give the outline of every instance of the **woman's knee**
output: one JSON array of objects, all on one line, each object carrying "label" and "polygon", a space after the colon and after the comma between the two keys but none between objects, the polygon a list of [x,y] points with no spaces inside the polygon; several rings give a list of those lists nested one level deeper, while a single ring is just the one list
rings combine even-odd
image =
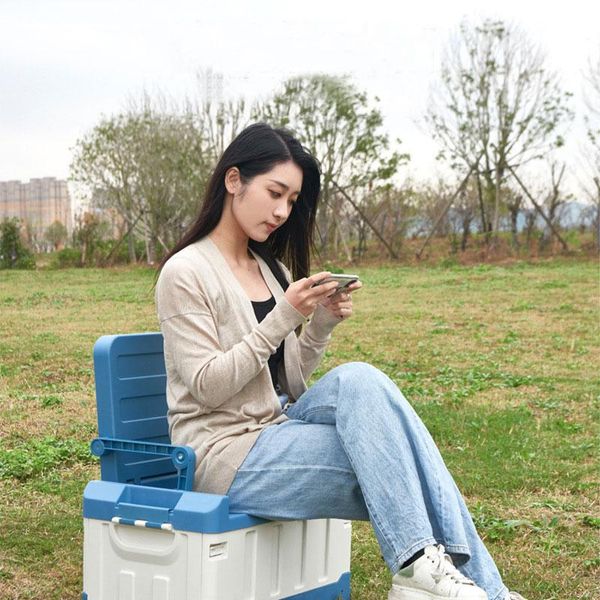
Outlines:
[{"label": "woman's knee", "polygon": [[398,404],[408,406],[409,404],[396,384],[384,373],[374,366],[364,362],[350,362],[337,367],[331,372],[335,372],[339,379],[341,385],[347,388],[350,393],[349,397],[361,398],[364,402],[364,398],[374,398],[378,396],[377,391],[383,391],[388,399],[393,401]]},{"label": "woman's knee", "polygon": [[374,366],[364,362],[349,362],[336,367],[333,371],[338,377],[343,385],[353,388],[361,389],[373,389],[373,386],[384,385],[389,385],[391,382],[384,373]]}]

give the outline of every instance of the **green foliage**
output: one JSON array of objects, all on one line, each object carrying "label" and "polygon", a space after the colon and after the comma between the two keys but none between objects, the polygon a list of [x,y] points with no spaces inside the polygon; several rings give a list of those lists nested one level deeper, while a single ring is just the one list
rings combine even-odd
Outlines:
[{"label": "green foliage", "polygon": [[24,244],[21,238],[19,220],[17,219],[5,219],[0,225],[0,268],[5,269],[35,269],[35,260],[32,253]]},{"label": "green foliage", "polygon": [[52,435],[39,439],[33,439],[20,442],[10,449],[4,448],[0,439],[0,479],[13,478],[20,480],[25,480],[45,473],[57,467],[64,467],[77,462],[92,462],[88,444],[69,439],[58,439]]},{"label": "green foliage", "polygon": [[383,116],[379,109],[371,106],[367,94],[358,90],[348,77],[319,74],[292,78],[285,81],[281,89],[268,101],[256,108],[254,118],[264,119],[273,125],[290,128],[322,163],[325,197],[332,193],[330,187],[333,181],[344,187],[352,188],[367,187],[371,190],[386,183],[396,173],[399,166],[408,160],[409,156],[390,149],[389,137],[383,129]]},{"label": "green foliage", "polygon": [[587,516],[584,516],[582,522],[586,525],[593,528],[600,529],[600,517],[593,517],[589,515],[585,515]]},{"label": "green foliage", "polygon": [[55,254],[53,265],[58,268],[65,268],[82,267],[81,260],[82,255],[80,250],[76,248],[64,248]]},{"label": "green foliage", "polygon": [[197,207],[200,192],[207,182],[214,152],[208,146],[195,113],[189,110],[179,113],[153,108],[146,99],[143,106],[102,120],[94,129],[77,142],[71,169],[71,179],[87,187],[97,207],[114,210],[129,228],[143,234],[149,241],[151,256],[149,260],[154,261],[157,241],[163,248],[172,246],[179,238]]},{"label": "green foliage", "polygon": [[[291,129],[320,162],[322,173],[322,201],[319,208],[318,221],[321,251],[325,249],[332,237],[336,246],[343,233],[338,220],[348,202],[357,211],[360,235],[359,254],[364,251],[364,235],[367,225],[376,230],[367,213],[376,212],[370,204],[379,204],[388,199],[375,198],[378,193],[389,188],[390,182],[400,167],[409,160],[409,155],[398,151],[399,139],[391,149],[388,135],[383,128],[382,112],[369,99],[366,93],[358,90],[348,77],[317,74],[291,78],[284,82],[282,87],[271,99],[255,108],[253,117],[280,127]],[[346,242],[345,250],[349,261],[353,258]],[[388,252],[394,257],[393,248],[388,243]]]},{"label": "green foliage", "polygon": [[81,253],[81,261],[80,266],[91,266],[96,264],[98,247],[103,238],[107,232],[107,224],[103,222],[99,216],[94,213],[86,212],[76,218],[76,227],[73,233],[73,241],[75,246]]},{"label": "green foliage", "polygon": [[68,234],[67,229],[63,223],[59,221],[55,221],[46,229],[45,236],[46,238],[54,247],[56,249],[67,241]]}]

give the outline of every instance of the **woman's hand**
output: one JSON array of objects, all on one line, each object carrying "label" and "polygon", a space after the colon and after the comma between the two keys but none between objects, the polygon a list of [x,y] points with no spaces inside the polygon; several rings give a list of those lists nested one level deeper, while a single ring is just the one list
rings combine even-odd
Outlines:
[{"label": "woman's hand", "polygon": [[285,293],[285,297],[293,307],[306,317],[313,313],[317,305],[324,302],[327,298],[336,289],[338,284],[334,281],[318,285],[315,284],[331,276],[331,272],[321,272],[307,278],[303,278],[290,284]]},{"label": "woman's hand", "polygon": [[356,290],[362,288],[362,282],[356,281],[323,301],[321,304],[327,308],[331,312],[338,317],[342,319],[346,319],[351,316],[353,312],[352,299],[351,293]]}]

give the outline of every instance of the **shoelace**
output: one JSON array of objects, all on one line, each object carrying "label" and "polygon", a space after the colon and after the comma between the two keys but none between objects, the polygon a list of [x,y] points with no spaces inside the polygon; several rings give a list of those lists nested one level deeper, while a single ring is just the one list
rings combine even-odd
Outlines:
[{"label": "shoelace", "polygon": [[454,581],[460,584],[471,585],[475,585],[474,582],[462,574],[453,564],[451,557],[446,553],[443,545],[440,544],[435,547],[436,551],[435,554],[428,555],[434,564],[434,569],[432,574],[437,584],[444,576],[449,576]]}]

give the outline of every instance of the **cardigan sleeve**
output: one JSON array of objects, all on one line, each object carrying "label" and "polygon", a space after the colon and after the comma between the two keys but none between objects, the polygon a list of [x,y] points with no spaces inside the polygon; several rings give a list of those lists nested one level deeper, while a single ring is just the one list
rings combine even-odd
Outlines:
[{"label": "cardigan sleeve", "polygon": [[185,259],[172,259],[165,264],[158,279],[156,289],[156,302],[161,329],[164,338],[165,352],[183,383],[194,397],[207,408],[214,409],[237,393],[261,371],[274,351],[288,334],[305,321],[303,315],[284,299],[255,327],[236,344],[226,351],[221,347],[212,307],[193,269]]},{"label": "cardigan sleeve", "polygon": [[[321,305],[318,304],[310,320],[303,328],[298,338],[300,362],[301,371],[305,381],[307,381],[319,364],[330,340],[332,329],[343,320]],[[279,263],[287,279],[291,282],[291,275],[289,271],[280,261]]]}]

